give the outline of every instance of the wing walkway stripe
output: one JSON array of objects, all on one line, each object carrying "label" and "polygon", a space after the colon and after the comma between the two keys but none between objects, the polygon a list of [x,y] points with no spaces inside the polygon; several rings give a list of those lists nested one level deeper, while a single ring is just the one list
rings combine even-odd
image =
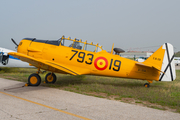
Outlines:
[{"label": "wing walkway stripe", "polygon": [[0,91],[0,93],[10,96],[15,98],[29,102],[37,105],[45,107],[50,109],[64,113],[78,118],[86,120],[92,120],[75,114],[64,111],[59,109],[48,106],[43,104],[39,103],[26,99],[16,96],[3,92]]}]

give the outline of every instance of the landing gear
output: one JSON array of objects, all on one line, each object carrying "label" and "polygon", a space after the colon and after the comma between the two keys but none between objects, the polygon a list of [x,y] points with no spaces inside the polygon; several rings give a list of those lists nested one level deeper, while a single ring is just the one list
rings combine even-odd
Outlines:
[{"label": "landing gear", "polygon": [[143,85],[147,88],[149,88],[150,87],[149,83],[146,83]]},{"label": "landing gear", "polygon": [[40,70],[40,69],[39,67],[37,72],[30,75],[28,79],[28,83],[24,85],[27,86],[39,86],[41,82],[41,77],[39,76]]},{"label": "landing gear", "polygon": [[143,85],[147,88],[149,88],[151,83],[154,82],[152,80],[148,80],[147,79],[148,83],[146,83]]},{"label": "landing gear", "polygon": [[53,73],[48,73],[45,78],[45,82],[48,83],[55,83],[56,81],[56,75]]},{"label": "landing gear", "polygon": [[34,73],[30,75],[28,79],[28,85],[31,86],[39,86],[41,82],[41,78],[38,74]]},{"label": "landing gear", "polygon": [[[39,70],[41,69],[39,67],[37,72],[30,75],[28,79],[28,83],[24,85],[27,86],[39,86],[41,82],[41,76],[40,78],[39,73],[43,73]],[[48,73],[45,78],[45,83],[55,83],[56,81],[56,75],[53,73]]]}]

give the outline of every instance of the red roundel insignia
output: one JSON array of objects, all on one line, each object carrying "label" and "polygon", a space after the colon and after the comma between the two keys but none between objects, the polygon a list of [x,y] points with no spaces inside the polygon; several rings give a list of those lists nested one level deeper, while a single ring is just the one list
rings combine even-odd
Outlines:
[{"label": "red roundel insignia", "polygon": [[107,67],[108,66],[108,62],[106,58],[103,57],[99,57],[95,59],[94,64],[95,68],[99,70],[105,70]]}]

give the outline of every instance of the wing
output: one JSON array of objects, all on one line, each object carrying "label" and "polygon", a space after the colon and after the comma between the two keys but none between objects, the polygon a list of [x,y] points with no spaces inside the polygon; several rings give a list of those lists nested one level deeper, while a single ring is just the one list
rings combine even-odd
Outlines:
[{"label": "wing", "polygon": [[72,68],[69,66],[64,64],[60,64],[53,61],[51,61],[40,59],[35,58],[31,57],[30,56],[15,52],[12,52],[8,53],[8,54],[13,56],[23,61],[27,62],[31,65],[36,67],[39,68],[49,71],[60,73],[67,74],[77,75],[88,74],[90,73],[90,71],[85,69],[86,70],[82,70],[82,68],[72,67]]}]

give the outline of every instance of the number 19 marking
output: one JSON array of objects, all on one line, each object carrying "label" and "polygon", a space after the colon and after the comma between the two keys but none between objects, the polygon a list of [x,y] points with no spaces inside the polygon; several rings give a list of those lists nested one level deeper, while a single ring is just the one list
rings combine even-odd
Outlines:
[{"label": "number 19 marking", "polygon": [[[120,70],[121,62],[122,61],[116,60],[115,59],[113,66],[114,66],[113,69],[115,71],[119,71]],[[110,62],[109,70],[111,70],[113,61],[113,59],[111,59],[111,64]]]}]

